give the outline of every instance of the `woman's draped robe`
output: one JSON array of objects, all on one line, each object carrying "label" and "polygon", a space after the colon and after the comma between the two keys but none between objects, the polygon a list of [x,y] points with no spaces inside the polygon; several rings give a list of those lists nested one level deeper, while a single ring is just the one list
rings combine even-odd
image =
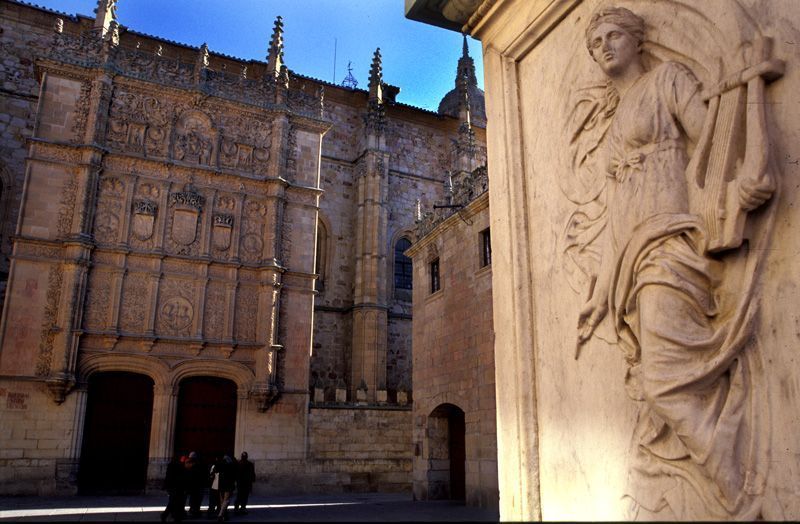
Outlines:
[{"label": "woman's draped robe", "polygon": [[[595,117],[581,119],[592,126],[597,152],[573,137],[573,148],[583,155],[576,164],[596,154],[607,178],[607,210],[592,221],[576,222],[573,215],[566,233],[573,241],[573,255],[582,236],[603,243],[599,272],[610,272],[608,321],[614,325],[611,336],[624,350],[630,367],[625,383],[632,398],[643,401],[632,442],[632,460],[628,495],[635,501],[633,518],[668,510],[673,518],[756,518],[766,467],[765,451],[757,440],[755,397],[759,392],[752,370],[758,368],[757,349],[749,338],[756,307],[752,300],[752,279],[740,282],[741,295],[731,304],[720,304],[716,293],[726,265],[706,255],[705,226],[691,210],[686,177],[687,139],[682,123],[705,112],[698,82],[685,66],[667,61],[641,76],[616,103],[595,106]],[[600,110],[616,104],[606,125],[596,122]],[[601,236],[596,222],[607,222]]]}]

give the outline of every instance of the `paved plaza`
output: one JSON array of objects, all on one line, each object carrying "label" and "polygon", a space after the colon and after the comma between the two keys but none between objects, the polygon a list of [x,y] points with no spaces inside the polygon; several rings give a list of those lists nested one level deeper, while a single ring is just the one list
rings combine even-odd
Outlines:
[{"label": "paved plaza", "polygon": [[[235,515],[230,512],[230,522],[438,522],[473,521],[487,522],[498,521],[497,511],[468,507],[454,501],[413,501],[410,494],[387,494],[365,493],[353,494],[252,497],[248,515]],[[166,504],[166,496],[147,496],[67,497],[0,497],[0,521],[17,522],[77,522],[144,521],[158,522],[160,513]],[[204,517],[199,519],[188,519],[184,522],[212,522]]]}]

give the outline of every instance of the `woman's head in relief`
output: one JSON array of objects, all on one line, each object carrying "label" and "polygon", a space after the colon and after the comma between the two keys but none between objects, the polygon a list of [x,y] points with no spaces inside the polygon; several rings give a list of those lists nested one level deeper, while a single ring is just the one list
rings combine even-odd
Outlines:
[{"label": "woman's head in relief", "polygon": [[614,77],[624,73],[631,64],[640,61],[641,50],[644,39],[644,20],[625,8],[618,8],[610,7],[598,10],[593,14],[586,31],[586,41],[587,47],[592,57],[609,77]]}]

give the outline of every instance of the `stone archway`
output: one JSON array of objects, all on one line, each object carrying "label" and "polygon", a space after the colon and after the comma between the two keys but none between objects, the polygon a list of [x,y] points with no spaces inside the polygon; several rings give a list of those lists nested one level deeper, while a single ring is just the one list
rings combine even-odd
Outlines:
[{"label": "stone archway", "polygon": [[145,490],[147,475],[153,400],[153,380],[146,375],[124,371],[95,372],[89,377],[87,401],[79,475],[79,491],[84,494],[138,494]]},{"label": "stone archway", "polygon": [[453,404],[441,404],[431,412],[428,418],[426,431],[427,467],[426,475],[427,481],[427,491],[429,499],[442,499],[465,500],[466,475],[465,420],[464,411]]}]

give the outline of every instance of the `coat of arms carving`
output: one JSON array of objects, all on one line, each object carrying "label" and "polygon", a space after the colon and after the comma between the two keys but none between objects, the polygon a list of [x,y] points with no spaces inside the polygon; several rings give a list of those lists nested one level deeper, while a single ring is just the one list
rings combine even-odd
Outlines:
[{"label": "coat of arms carving", "polygon": [[205,198],[194,190],[195,189],[188,183],[183,192],[174,193],[170,195],[170,204],[173,208],[172,232],[171,233],[172,239],[179,245],[187,246],[193,243],[196,239],[198,220],[203,208],[205,202]]},{"label": "coat of arms carving", "polygon": [[155,219],[157,214],[157,204],[149,200],[142,199],[134,201],[133,208],[133,216],[131,226],[133,235],[138,239],[144,241],[149,239],[153,235]]},{"label": "coat of arms carving", "polygon": [[214,248],[221,251],[225,251],[230,247],[234,220],[233,215],[223,214],[217,214],[213,216],[212,237],[212,241]]}]

